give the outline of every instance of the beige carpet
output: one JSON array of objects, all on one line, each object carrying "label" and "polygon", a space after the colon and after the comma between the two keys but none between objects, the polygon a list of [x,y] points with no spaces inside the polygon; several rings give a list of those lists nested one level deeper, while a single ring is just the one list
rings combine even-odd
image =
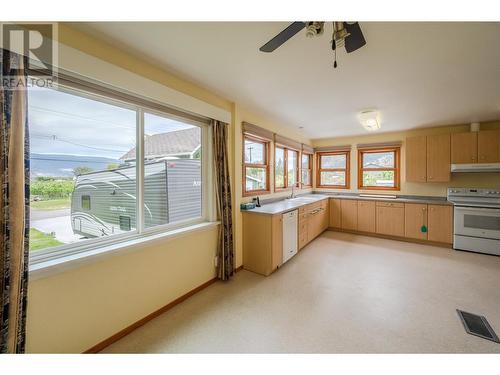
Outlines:
[{"label": "beige carpet", "polygon": [[500,257],[489,256],[401,242],[334,232],[325,232],[279,270],[268,278],[246,271],[241,271],[228,283],[216,283],[107,348],[104,353],[213,353],[217,352],[260,353],[389,353],[500,352],[500,345],[465,333],[456,312],[456,308],[486,316],[494,329],[500,336]]}]

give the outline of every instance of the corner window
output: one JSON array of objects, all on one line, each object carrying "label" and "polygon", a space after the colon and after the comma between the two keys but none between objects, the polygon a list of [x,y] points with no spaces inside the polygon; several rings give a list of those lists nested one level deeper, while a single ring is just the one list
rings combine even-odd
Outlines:
[{"label": "corner window", "polygon": [[290,187],[298,186],[299,181],[298,172],[299,168],[299,164],[298,151],[278,146],[275,146],[275,190],[286,189]]},{"label": "corner window", "polygon": [[317,186],[323,188],[336,188],[349,189],[350,185],[349,177],[350,155],[350,151],[342,151],[340,152],[322,152],[317,154]]},{"label": "corner window", "polygon": [[302,187],[311,187],[312,185],[312,154],[302,153],[301,158],[301,183]]},{"label": "corner window", "polygon": [[392,147],[390,148],[379,149],[373,150],[369,149],[365,150],[358,150],[358,186],[360,189],[381,190],[399,190],[400,182],[400,147]]},{"label": "corner window", "polygon": [[156,226],[185,225],[201,220],[204,215],[202,196],[204,185],[202,169],[203,153],[204,125],[191,119],[150,110],[143,105],[94,94],[72,86],[60,84],[58,89],[32,88],[28,91],[28,118],[30,130],[31,172],[30,196],[30,249],[35,260],[42,259],[43,254],[66,254],[129,238]]},{"label": "corner window", "polygon": [[268,156],[269,142],[246,135],[244,135],[243,140],[244,153],[243,172],[244,177],[243,186],[243,191],[246,196],[265,193],[269,191],[269,167]]}]

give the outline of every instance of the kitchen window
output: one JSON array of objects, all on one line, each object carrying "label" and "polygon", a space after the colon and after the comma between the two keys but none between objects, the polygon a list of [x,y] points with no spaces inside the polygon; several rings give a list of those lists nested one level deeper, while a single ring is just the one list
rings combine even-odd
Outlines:
[{"label": "kitchen window", "polygon": [[306,153],[303,152],[301,156],[301,186],[304,187],[311,187],[312,185],[312,154]]},{"label": "kitchen window", "polygon": [[281,190],[293,187],[297,187],[299,183],[298,175],[299,167],[299,157],[298,159],[299,152],[295,150],[277,145],[275,148],[275,171],[274,182],[275,190]]},{"label": "kitchen window", "polygon": [[110,89],[97,87],[95,83],[84,83],[62,75],[57,89],[31,88],[28,92],[28,119],[30,130],[31,192],[30,245],[30,262],[34,264],[59,257],[92,250],[99,246],[109,245],[141,236],[200,223],[208,218],[208,190],[205,182],[207,166],[208,119],[188,115],[135,97],[122,95]]},{"label": "kitchen window", "polygon": [[399,190],[400,184],[400,147],[387,147],[389,148],[371,149],[362,149],[358,150],[358,188],[370,190]]},{"label": "kitchen window", "polygon": [[269,147],[269,142],[258,138],[247,135],[244,135],[243,140],[243,160],[243,172],[244,176],[243,183],[243,195],[246,196],[262,194],[269,192],[269,157],[268,153]]},{"label": "kitchen window", "polygon": [[349,189],[350,183],[349,173],[350,159],[350,151],[336,151],[334,152],[321,152],[317,153],[317,187],[324,188],[332,188]]}]

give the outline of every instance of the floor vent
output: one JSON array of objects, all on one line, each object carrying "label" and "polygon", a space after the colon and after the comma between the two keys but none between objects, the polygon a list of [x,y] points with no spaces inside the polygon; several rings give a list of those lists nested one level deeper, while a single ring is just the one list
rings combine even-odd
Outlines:
[{"label": "floor vent", "polygon": [[484,316],[477,315],[460,310],[457,309],[457,312],[462,322],[467,333],[498,343],[500,343],[499,339],[487,320]]}]

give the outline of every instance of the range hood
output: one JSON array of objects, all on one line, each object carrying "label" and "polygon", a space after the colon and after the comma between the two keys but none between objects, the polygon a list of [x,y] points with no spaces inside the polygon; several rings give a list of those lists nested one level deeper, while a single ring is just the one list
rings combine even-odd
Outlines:
[{"label": "range hood", "polygon": [[457,172],[455,173],[462,172],[500,172],[500,163],[473,163],[469,164],[451,164],[451,172]]}]

